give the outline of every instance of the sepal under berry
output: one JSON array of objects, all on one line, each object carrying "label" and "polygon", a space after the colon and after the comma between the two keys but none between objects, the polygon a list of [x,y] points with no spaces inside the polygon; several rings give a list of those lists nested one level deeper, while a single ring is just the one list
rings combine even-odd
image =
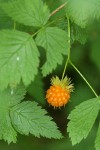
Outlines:
[{"label": "sepal under berry", "polygon": [[55,77],[52,77],[51,80],[51,85],[56,85],[60,86],[65,89],[66,89],[70,92],[73,92],[74,87],[72,83],[71,82],[71,78],[70,78],[66,76],[64,76],[66,77],[60,80],[58,76]]}]

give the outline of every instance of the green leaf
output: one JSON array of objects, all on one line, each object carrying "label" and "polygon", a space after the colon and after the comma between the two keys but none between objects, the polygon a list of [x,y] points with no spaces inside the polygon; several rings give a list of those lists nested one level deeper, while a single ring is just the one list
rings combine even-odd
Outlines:
[{"label": "green leaf", "polygon": [[39,53],[35,43],[31,36],[29,34],[15,30],[3,30],[1,31],[0,32],[0,89],[3,89],[7,87],[8,85],[9,84],[14,83],[19,84],[21,79],[22,79],[24,84],[27,86],[34,78],[37,73],[38,69],[37,68],[39,64]]},{"label": "green leaf", "polygon": [[100,108],[99,101],[100,97],[98,100],[98,98],[94,98],[89,100],[88,100],[84,102],[83,102],[74,109],[68,117],[68,118],[70,121],[69,120],[67,131],[69,132],[69,136],[71,139],[73,145],[74,145],[81,142],[81,140],[86,138],[88,135],[91,129],[92,128],[98,114]]},{"label": "green leaf", "polygon": [[95,142],[95,146],[96,150],[100,150],[100,123],[99,126],[96,138]]},{"label": "green leaf", "polygon": [[8,17],[6,13],[1,9],[1,6],[0,9],[0,29],[8,28],[12,28],[13,26],[13,22],[10,17]]},{"label": "green leaf", "polygon": [[8,142],[8,144],[12,142],[16,143],[17,138],[16,140],[16,138],[17,134],[13,127],[12,126],[11,120],[9,115],[9,111],[12,107],[13,106],[17,104],[23,99],[25,94],[25,90],[23,86],[18,86],[18,88],[14,89],[13,94],[11,94],[11,89],[6,89],[5,91],[1,92],[0,93],[0,140],[4,139],[4,140]]},{"label": "green leaf", "polygon": [[13,107],[10,113],[11,119],[12,119],[12,123],[14,127],[18,132],[22,134],[29,135],[29,133],[30,133],[37,137],[40,137],[40,135],[44,137],[51,138],[53,138],[60,139],[62,136],[58,129],[57,128],[56,124],[52,121],[51,122],[52,118],[48,116],[46,116],[47,112],[45,110],[41,109],[41,107],[36,104],[38,103],[34,102],[31,102],[27,101],[25,102],[21,102],[23,103],[16,105],[18,106]]},{"label": "green leaf", "polygon": [[75,25],[77,24],[72,24],[71,31],[71,36],[72,42],[77,41],[78,41],[82,44],[85,44],[87,40],[88,36],[88,31],[86,29],[80,28],[82,27]]},{"label": "green leaf", "polygon": [[2,139],[8,142],[9,145],[11,142],[16,143],[17,139],[16,138],[17,134],[15,130],[13,129],[10,118],[9,114],[9,110],[8,112],[7,108],[1,108],[0,106],[0,140],[2,140]]},{"label": "green leaf", "polygon": [[35,79],[27,89],[28,93],[34,98],[34,100],[40,104],[45,105],[46,102],[45,97],[44,83],[43,80],[41,73],[37,73],[39,74],[35,77]]},{"label": "green leaf", "polygon": [[[11,107],[21,102],[21,99],[22,101],[26,92],[25,88],[23,87],[25,86],[20,85],[12,89],[10,88],[8,88],[2,92],[1,90],[0,93],[0,106],[3,107],[7,107],[5,108],[10,107]],[[13,89],[13,93],[12,91]]]},{"label": "green leaf", "polygon": [[44,49],[45,47],[46,53],[46,59],[47,59],[45,63],[42,68],[42,72],[43,76],[45,76],[50,73],[53,72],[51,71],[57,67],[57,64],[61,65],[63,61],[63,55],[67,55],[68,43],[67,45],[68,39],[68,37],[66,32],[56,27],[47,27],[47,28],[43,30],[40,32],[39,33],[36,38],[36,42],[38,45],[43,47]]},{"label": "green leaf", "polygon": [[49,11],[47,6],[46,5],[45,3],[44,5],[42,0],[24,0],[22,1],[18,0],[14,2],[13,0],[11,0],[11,1],[2,5],[3,10],[14,20],[25,25],[32,26],[41,27],[46,24],[49,18]]},{"label": "green leaf", "polygon": [[68,1],[68,2],[66,6],[66,12],[70,19],[75,23],[80,26],[84,28],[86,26],[89,24],[90,24],[90,22],[95,20],[96,19],[100,18],[100,0],[72,0]]}]

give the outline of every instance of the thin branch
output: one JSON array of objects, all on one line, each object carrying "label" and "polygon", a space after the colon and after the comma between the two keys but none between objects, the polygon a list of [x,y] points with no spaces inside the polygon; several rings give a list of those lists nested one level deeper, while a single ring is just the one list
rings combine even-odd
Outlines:
[{"label": "thin branch", "polygon": [[70,22],[68,17],[67,16],[68,26],[68,39],[69,37],[68,44],[68,56],[67,60],[65,64],[64,70],[62,75],[62,79],[63,79],[66,71],[66,69],[70,59],[70,49],[71,45],[70,40],[71,39],[70,35],[71,37],[70,33],[71,29],[70,28]]},{"label": "thin branch", "polygon": [[67,3],[66,1],[65,3],[60,6],[52,12],[49,16],[50,17],[57,13],[57,12],[63,8],[64,8]]},{"label": "thin branch", "polygon": [[96,97],[98,98],[98,96],[94,89],[93,88],[87,80],[82,74],[70,60],[71,67],[72,66],[74,68],[83,79],[89,87]]}]

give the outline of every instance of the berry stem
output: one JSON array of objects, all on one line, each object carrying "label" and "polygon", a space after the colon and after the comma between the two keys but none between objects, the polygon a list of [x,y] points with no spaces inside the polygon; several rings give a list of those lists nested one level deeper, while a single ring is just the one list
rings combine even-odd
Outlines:
[{"label": "berry stem", "polygon": [[83,79],[89,87],[96,97],[98,98],[98,96],[93,88],[87,80],[77,68],[71,61],[71,59],[69,62],[70,64],[78,73]]},{"label": "berry stem", "polygon": [[62,80],[64,78],[65,72],[70,59],[70,49],[71,45],[70,40],[71,36],[70,31],[71,30],[70,27],[70,21],[68,16],[67,15],[68,27],[68,55],[67,60],[65,64],[64,70],[62,76]]}]

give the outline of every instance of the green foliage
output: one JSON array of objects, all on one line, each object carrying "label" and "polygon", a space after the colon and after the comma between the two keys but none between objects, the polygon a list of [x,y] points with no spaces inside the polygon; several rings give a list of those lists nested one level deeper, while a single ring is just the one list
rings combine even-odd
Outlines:
[{"label": "green foliage", "polygon": [[13,90],[13,94],[11,94],[11,90],[9,89],[5,90],[4,92],[0,92],[0,139],[3,139],[9,143],[13,142],[16,143],[16,138],[17,134],[12,125],[12,124],[9,113],[11,108],[15,105],[19,103],[24,97],[25,93],[25,89],[21,86],[17,87],[19,88]]},{"label": "green foliage", "polygon": [[74,41],[78,41],[82,44],[85,44],[87,40],[88,36],[88,31],[86,29],[80,28],[82,27],[75,25],[77,24],[72,24],[71,31],[71,35],[72,43],[76,42]]},{"label": "green foliage", "polygon": [[72,111],[70,115],[69,114],[68,119],[71,121],[69,121],[67,130],[69,133],[69,135],[71,139],[73,145],[78,144],[76,143],[80,143],[81,140],[86,138],[88,135],[91,129],[92,128],[95,121],[97,117],[98,113],[100,109],[100,104],[99,102],[100,98],[94,98],[92,99],[91,99],[81,103],[80,105],[76,106],[77,107],[73,110]]},{"label": "green foliage", "polygon": [[[55,69],[55,74],[56,76],[56,71],[61,72],[63,67],[64,56],[68,57],[65,67],[64,72],[65,74],[66,67],[69,63],[79,74],[84,80],[90,88],[93,93],[98,97],[96,93],[92,87],[89,83],[71,61],[77,64],[78,68],[82,68],[82,71],[85,72],[90,80],[94,80],[94,76],[96,81],[93,83],[97,89],[98,81],[100,77],[96,71],[97,68],[93,69],[93,64],[97,66],[99,71],[100,67],[99,52],[100,39],[98,30],[100,29],[100,22],[97,21],[100,20],[100,0],[68,0],[70,1],[64,0],[8,0],[0,0],[0,140],[7,141],[9,145],[11,142],[16,143],[17,139],[17,133],[24,135],[28,135],[32,134],[36,137],[44,137],[58,139],[62,138],[62,135],[58,129],[57,125],[53,122],[51,117],[47,115],[47,111],[41,108],[38,104],[45,104],[45,91],[44,87],[47,88],[50,82],[47,75],[51,74]],[[67,132],[68,131],[73,145],[79,143],[87,137],[92,128],[97,117],[98,113],[100,109],[100,97],[87,100],[88,101],[82,102],[85,98],[91,94],[83,95],[83,93],[89,93],[86,87],[81,85],[78,77],[73,73],[72,75],[77,82],[79,86],[78,90],[73,95],[71,99],[74,102],[67,105],[67,111],[70,111],[75,105],[76,107],[70,114],[68,118],[69,120]],[[61,122],[61,128],[62,126],[63,119],[59,117],[59,113],[63,112],[62,109],[53,113],[54,110],[52,108],[48,108],[54,117],[58,114],[57,122]],[[95,146],[96,150],[100,150],[100,126],[99,126],[95,142]],[[73,150],[80,149],[78,144],[78,146],[72,148]],[[60,4],[67,2],[65,6]],[[85,44],[87,41],[87,43],[84,47],[80,44]],[[28,101],[31,97],[34,101]],[[71,145],[68,141],[65,145]],[[67,73],[70,74],[70,67]],[[93,24],[97,24],[95,29]],[[79,99],[79,101],[74,101],[74,99]],[[63,73],[59,73],[60,77]],[[65,147],[70,149],[70,146]],[[44,80],[43,77],[47,77]],[[25,99],[22,103],[21,101]],[[39,103],[34,102],[36,101]],[[77,104],[82,103],[79,105]]]},{"label": "green foliage", "polygon": [[72,0],[68,1],[68,2],[66,6],[66,12],[70,19],[75,23],[83,28],[90,24],[90,22],[95,20],[96,19],[100,19],[100,0],[79,0],[81,1],[77,0]]},{"label": "green foliage", "polygon": [[13,142],[16,143],[17,138],[16,140],[17,132],[27,135],[30,133],[36,136],[36,137],[40,137],[40,135],[41,135],[48,138],[56,138],[60,139],[62,136],[58,129],[57,128],[56,124],[52,121],[52,118],[46,115],[48,113],[44,110],[40,108],[42,107],[36,105],[38,104],[35,102],[30,102],[28,101],[20,103],[22,99],[23,99],[26,92],[24,87],[22,86],[18,86],[18,87],[13,89],[13,94],[12,91],[10,88],[4,91],[5,92],[0,92],[0,131],[0,139],[3,139],[9,143]]},{"label": "green foliage", "polygon": [[96,139],[95,142],[95,146],[96,150],[100,150],[100,124],[99,126]]},{"label": "green foliage", "polygon": [[13,26],[13,22],[10,17],[8,17],[6,13],[3,11],[1,7],[0,8],[0,29],[8,28],[12,28]]},{"label": "green foliage", "polygon": [[47,59],[45,64],[44,64],[42,68],[42,72],[43,76],[45,76],[50,73],[53,72],[51,71],[57,67],[57,64],[60,64],[61,65],[63,61],[63,56],[61,55],[67,55],[68,43],[67,45],[68,37],[68,36],[65,31],[62,30],[56,27],[49,27],[45,29],[38,33],[37,38],[36,36],[36,41],[37,45],[42,46],[44,49],[45,47],[46,53],[46,59]]},{"label": "green foliage", "polygon": [[42,0],[27,0],[29,1],[25,0],[21,1],[19,0],[15,1],[11,0],[11,1],[2,5],[2,7],[4,10],[8,15],[8,16],[12,17],[12,19],[16,21],[25,25],[32,26],[41,27],[46,24],[47,20],[48,22],[49,15],[49,11],[46,5],[44,4],[43,4]]},{"label": "green foliage", "polygon": [[8,142],[9,145],[11,142],[17,143],[16,142],[16,138],[17,134],[13,127],[12,126],[11,121],[9,115],[9,111],[7,109],[9,108],[1,108],[0,106],[0,140],[2,140],[3,138],[3,140]]},{"label": "green foliage", "polygon": [[19,84],[21,79],[22,79],[24,84],[27,85],[33,80],[35,75],[36,75],[38,70],[37,68],[39,64],[39,53],[35,43],[31,36],[28,34],[20,31],[14,30],[4,30],[0,31],[0,68],[0,89],[3,89],[7,87],[8,85],[9,84],[14,83]]},{"label": "green foliage", "polygon": [[28,102],[23,102],[14,107],[13,108],[10,113],[12,121],[12,123],[14,127],[18,132],[22,134],[29,135],[29,133],[30,133],[36,136],[36,137],[40,137],[40,135],[44,136],[44,137],[60,139],[62,136],[60,132],[59,132],[55,123],[51,121],[52,119],[51,117],[47,116],[46,117],[47,112],[45,110],[41,109],[41,107],[36,104],[38,103],[34,102],[32,102],[26,101]]}]

